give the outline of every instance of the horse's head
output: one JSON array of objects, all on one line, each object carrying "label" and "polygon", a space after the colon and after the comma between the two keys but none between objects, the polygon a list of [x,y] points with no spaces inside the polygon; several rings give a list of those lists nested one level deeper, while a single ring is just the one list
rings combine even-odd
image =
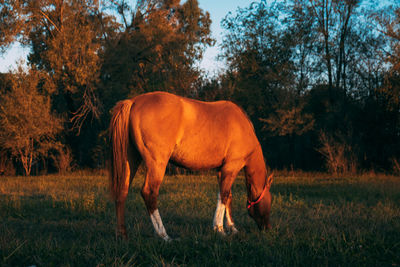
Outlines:
[{"label": "horse's head", "polygon": [[248,200],[248,204],[247,207],[249,215],[254,219],[258,226],[260,230],[267,230],[272,227],[269,222],[270,217],[271,203],[271,199],[270,188],[273,181],[273,175],[271,174],[267,179],[265,185],[261,194],[256,200],[252,201]]}]

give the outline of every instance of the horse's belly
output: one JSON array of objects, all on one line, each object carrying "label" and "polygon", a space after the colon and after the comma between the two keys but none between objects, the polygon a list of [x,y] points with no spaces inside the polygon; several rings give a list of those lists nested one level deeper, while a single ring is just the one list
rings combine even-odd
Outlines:
[{"label": "horse's belly", "polygon": [[184,148],[186,147],[176,147],[173,152],[170,159],[172,162],[186,168],[194,170],[209,169],[216,168],[221,166],[223,162],[223,156],[221,151],[216,151],[215,147],[202,147],[195,145],[195,146]]}]

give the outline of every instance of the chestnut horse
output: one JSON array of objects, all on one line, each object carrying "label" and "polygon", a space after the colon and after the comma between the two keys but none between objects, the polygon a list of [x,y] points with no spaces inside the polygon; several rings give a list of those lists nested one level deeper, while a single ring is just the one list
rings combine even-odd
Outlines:
[{"label": "chestnut horse", "polygon": [[144,161],[147,170],[145,180],[141,192],[152,223],[157,234],[165,240],[171,240],[164,227],[157,206],[157,199],[168,161],[192,170],[211,169],[215,167],[218,171],[219,191],[216,210],[213,222],[214,230],[224,234],[223,221],[226,216],[226,228],[232,233],[238,232],[232,218],[231,204],[232,198],[231,187],[239,171],[244,167],[248,199],[248,213],[256,222],[260,229],[266,229],[270,228],[269,219],[271,204],[271,195],[269,191],[272,181],[272,175],[267,178],[267,173],[261,147],[254,131],[252,124],[241,108],[229,101],[205,102],[190,99],[163,92],[153,92],[137,96],[131,99],[118,102],[114,108],[110,126],[110,134],[112,153],[110,176],[111,193],[115,201],[117,220],[117,234],[127,237],[124,215],[124,207],[130,184],[141,162]]}]

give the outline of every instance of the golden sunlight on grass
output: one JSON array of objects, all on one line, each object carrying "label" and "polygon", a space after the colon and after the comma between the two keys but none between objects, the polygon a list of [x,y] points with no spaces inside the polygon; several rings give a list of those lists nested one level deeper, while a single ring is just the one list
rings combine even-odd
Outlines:
[{"label": "golden sunlight on grass", "polygon": [[316,174],[278,174],[271,189],[273,200],[271,219],[273,228],[267,233],[260,233],[254,223],[247,214],[244,179],[241,175],[233,185],[233,213],[239,232],[236,236],[221,237],[212,231],[212,221],[216,203],[217,185],[215,175],[166,176],[160,191],[159,207],[165,226],[173,238],[179,236],[180,240],[167,244],[156,237],[139,192],[144,178],[141,174],[135,178],[126,206],[127,224],[130,235],[130,241],[115,240],[115,222],[114,205],[109,196],[106,176],[81,174],[77,173],[63,176],[17,177],[0,177],[0,266],[55,265],[117,266],[126,265],[161,265],[165,264],[199,266],[234,265],[258,265],[266,260],[274,265],[287,266],[310,264],[325,265],[400,265],[400,251],[398,236],[400,229],[400,181],[398,177],[373,176],[357,177],[333,177]]}]

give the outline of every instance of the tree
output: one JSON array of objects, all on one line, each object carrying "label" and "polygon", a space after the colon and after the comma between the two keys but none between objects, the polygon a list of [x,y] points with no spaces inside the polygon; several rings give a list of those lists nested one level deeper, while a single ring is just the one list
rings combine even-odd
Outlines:
[{"label": "tree", "polygon": [[[99,21],[99,14],[97,2],[89,0],[83,1],[55,0],[57,1],[41,0],[39,1],[29,1],[24,7],[24,14],[28,19],[27,34],[28,42],[31,47],[31,52],[28,57],[29,63],[39,69],[47,72],[52,82],[52,87],[47,88],[53,97],[53,105],[57,112],[68,118],[71,123],[65,128],[77,130],[78,135],[84,120],[90,115],[98,118],[99,112],[99,106],[96,91],[101,65],[99,54],[101,49],[102,31]],[[107,17],[103,18],[107,22]]]},{"label": "tree", "polygon": [[31,49],[28,59],[29,65],[48,74],[48,83],[45,89],[51,97],[52,108],[63,120],[64,131],[60,140],[71,147],[72,153],[78,164],[89,166],[93,164],[90,155],[94,145],[99,131],[96,122],[104,111],[102,103],[99,98],[100,71],[103,64],[102,54],[106,40],[112,37],[117,25],[112,16],[107,15],[101,11],[99,1],[91,0],[78,1],[66,0],[41,0],[39,1],[28,1],[23,7],[23,15],[26,19],[25,37],[24,41]]},{"label": "tree", "polygon": [[400,110],[400,43],[400,8],[396,8],[392,16],[388,16],[386,12],[382,14],[377,15],[376,18],[380,24],[383,34],[388,38],[389,48],[383,55],[383,59],[389,66],[388,72],[385,77],[385,81],[384,85],[383,90],[387,97],[388,103],[388,107],[395,110]]},{"label": "tree", "polygon": [[311,49],[306,41],[312,37],[304,21],[297,20],[298,25],[302,25],[303,31],[299,31],[299,27],[292,27],[288,20],[281,20],[281,14],[285,13],[286,7],[278,4],[269,5],[264,2],[251,4],[248,8],[238,10],[236,15],[229,14],[222,22],[227,32],[224,37],[222,57],[228,62],[228,71],[227,76],[231,76],[235,83],[235,87],[232,98],[245,109],[252,119],[256,130],[261,137],[264,146],[271,150],[264,150],[269,154],[268,158],[274,160],[282,156],[270,151],[275,150],[284,151],[277,147],[277,141],[284,137],[289,146],[286,150],[290,153],[291,157],[284,156],[289,160],[288,164],[295,165],[296,136],[300,136],[312,129],[313,119],[311,115],[304,112],[305,103],[302,96],[307,88],[307,52]]},{"label": "tree", "polygon": [[16,72],[12,74],[10,90],[1,95],[0,102],[0,147],[10,151],[12,155],[21,161],[26,175],[30,175],[33,162],[47,155],[50,150],[58,148],[60,145],[56,140],[56,135],[61,131],[61,120],[53,115],[51,112],[50,98],[41,92],[43,83],[43,73],[33,69],[25,72],[20,65]]},{"label": "tree", "polygon": [[281,100],[285,98],[286,92],[293,84],[293,75],[294,65],[291,57],[293,44],[288,34],[281,30],[281,25],[278,19],[280,6],[269,6],[264,2],[259,3],[253,3],[247,8],[238,10],[236,15],[230,14],[222,21],[222,25],[227,31],[224,37],[222,47],[223,51],[220,57],[226,60],[228,67],[228,76],[231,76],[235,81],[236,86],[233,99],[241,104],[251,116],[258,114],[256,118],[261,117],[266,118],[275,105]]},{"label": "tree", "polygon": [[0,0],[0,47],[5,49],[10,42],[17,40],[31,49],[28,58],[29,66],[47,74],[45,84],[41,89],[50,97],[52,110],[62,117],[65,131],[60,138],[63,143],[69,144],[77,163],[92,166],[96,165],[88,155],[101,146],[106,147],[102,142],[105,130],[108,126],[109,110],[119,100],[141,92],[162,90],[188,95],[195,91],[195,84],[200,74],[197,64],[207,46],[214,42],[210,36],[210,26],[211,22],[209,14],[200,9],[197,0],[186,1],[182,4],[177,0],[145,0],[133,1],[129,6],[125,0],[108,1],[86,0],[81,1],[61,0],[16,1]]},{"label": "tree", "polygon": [[23,21],[20,17],[20,5],[19,1],[9,0],[0,0],[0,54],[4,53],[9,46],[11,44],[15,41],[17,37],[21,32],[23,25]]},{"label": "tree", "polygon": [[[324,132],[334,144],[338,144],[352,152],[343,154],[349,164],[355,167],[360,159],[367,159],[382,166],[378,158],[384,158],[386,154],[393,154],[388,147],[374,137],[374,133],[383,140],[389,138],[396,144],[393,126],[398,124],[388,112],[381,109],[383,96],[382,84],[390,85],[387,96],[394,103],[398,100],[396,92],[396,75],[385,75],[385,68],[393,64],[380,58],[383,48],[394,47],[387,45],[386,37],[379,33],[382,28],[371,26],[370,12],[376,6],[366,5],[361,1],[355,0],[338,1],[334,0],[292,0],[280,5],[278,1],[268,5],[265,1],[253,3],[247,8],[237,10],[236,14],[230,14],[221,22],[226,30],[223,43],[221,58],[227,61],[229,67],[224,79],[231,78],[234,85],[232,99],[244,107],[254,122],[255,128],[262,141],[269,162],[277,167],[284,167],[295,162],[304,162],[296,166],[320,168],[323,158],[317,152],[321,145],[319,139],[320,133]],[[389,13],[386,9],[381,16],[387,19]],[[392,24],[392,33],[396,33],[396,23]],[[304,154],[310,155],[305,165]],[[391,60],[397,58],[391,53]],[[361,165],[372,167],[365,162]],[[397,105],[392,108],[399,110]]]},{"label": "tree", "polygon": [[102,71],[104,94],[103,98],[114,105],[117,100],[145,92],[157,90],[167,91],[183,95],[190,95],[194,89],[193,85],[200,76],[200,71],[195,65],[202,57],[205,47],[214,43],[210,35],[210,26],[211,22],[209,14],[199,8],[197,0],[189,0],[180,5],[179,0],[169,1],[138,1],[136,6],[130,6],[124,1],[115,1],[114,4],[122,19],[121,29],[113,41],[107,44],[105,54],[105,61]]},{"label": "tree", "polygon": [[378,23],[377,28],[381,31],[388,41],[381,54],[383,63],[387,66],[387,70],[383,74],[383,81],[380,86],[376,88],[374,92],[375,99],[375,107],[379,108],[378,110],[384,119],[377,120],[376,127],[380,127],[374,131],[379,133],[385,141],[381,143],[379,148],[384,156],[382,158],[388,163],[393,165],[393,169],[397,168],[396,166],[400,158],[400,70],[400,6],[394,7],[392,6],[387,9],[384,9],[379,12],[374,14],[374,18]]}]

